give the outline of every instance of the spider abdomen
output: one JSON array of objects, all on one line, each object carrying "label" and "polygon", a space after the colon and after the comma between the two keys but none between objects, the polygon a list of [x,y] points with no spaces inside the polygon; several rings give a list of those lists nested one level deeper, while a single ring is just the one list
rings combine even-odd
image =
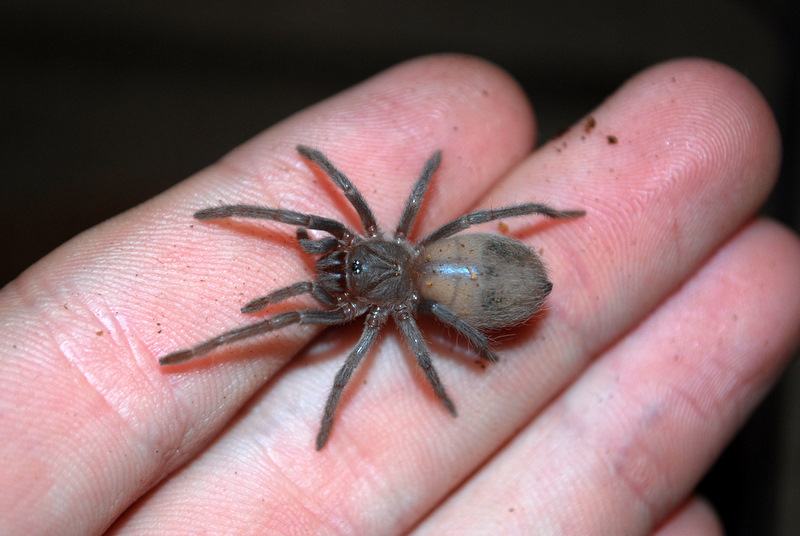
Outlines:
[{"label": "spider abdomen", "polygon": [[446,306],[458,316],[480,330],[492,330],[512,326],[526,321],[538,311],[552,287],[541,259],[525,245],[511,238],[495,235],[474,233],[454,236],[429,244],[418,256],[414,272],[415,282],[422,299],[436,301]]}]

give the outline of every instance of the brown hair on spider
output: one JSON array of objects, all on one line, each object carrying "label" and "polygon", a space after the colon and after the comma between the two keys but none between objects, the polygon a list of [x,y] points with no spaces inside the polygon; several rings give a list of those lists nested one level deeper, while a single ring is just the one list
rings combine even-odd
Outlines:
[{"label": "brown hair on spider", "polygon": [[[484,359],[497,361],[485,333],[525,322],[537,312],[552,289],[542,260],[528,247],[509,237],[479,233],[456,235],[474,225],[517,216],[540,214],[550,218],[567,219],[583,216],[584,210],[560,211],[539,203],[526,203],[495,209],[480,210],[456,218],[414,244],[407,238],[432,177],[441,160],[441,151],[435,152],[426,163],[407,201],[393,236],[388,238],[379,230],[375,217],[358,189],[318,150],[298,144],[297,150],[304,157],[318,165],[343,192],[361,218],[364,235],[351,230],[341,222],[321,216],[284,209],[250,205],[225,205],[198,210],[193,216],[199,220],[238,217],[266,219],[297,226],[297,237],[300,247],[309,254],[318,255],[315,280],[298,282],[248,302],[240,311],[253,314],[267,306],[301,294],[310,294],[329,309],[296,310],[275,315],[261,321],[225,332],[187,349],[179,350],[160,358],[160,365],[172,365],[205,355],[222,345],[297,324],[341,325],[366,315],[364,329],[359,340],[336,375],[326,403],[316,442],[317,450],[323,449],[331,433],[334,414],[343,390],[389,317],[395,322],[444,407],[455,417],[457,412],[432,363],[429,351],[415,320],[416,314],[427,314],[464,336]],[[310,239],[306,229],[322,231],[331,235],[319,240]]]}]

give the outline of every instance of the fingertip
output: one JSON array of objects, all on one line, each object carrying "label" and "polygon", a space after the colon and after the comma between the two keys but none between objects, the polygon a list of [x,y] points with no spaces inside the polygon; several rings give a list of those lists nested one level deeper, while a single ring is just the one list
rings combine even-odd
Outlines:
[{"label": "fingertip", "polygon": [[613,129],[609,122],[614,121],[623,128],[614,132],[619,139],[618,144],[623,151],[626,145],[640,151],[639,156],[669,154],[685,160],[695,160],[704,165],[710,164],[728,175],[730,167],[738,167],[740,175],[758,175],[760,186],[758,193],[765,197],[777,177],[780,162],[781,142],[776,120],[763,94],[745,75],[728,66],[712,60],[697,58],[687,58],[667,61],[641,71],[624,84],[598,111],[608,129]]},{"label": "fingertip", "polygon": [[701,497],[693,497],[655,531],[652,536],[686,536],[690,535],[721,536],[725,533],[722,523],[712,505],[705,499]]}]

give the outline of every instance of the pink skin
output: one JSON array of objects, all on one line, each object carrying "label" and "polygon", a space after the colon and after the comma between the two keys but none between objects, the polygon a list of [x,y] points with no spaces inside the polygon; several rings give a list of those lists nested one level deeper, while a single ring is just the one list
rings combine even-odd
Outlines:
[{"label": "pink skin", "polygon": [[[0,533],[119,534],[219,533],[456,534],[721,534],[710,506],[690,496],[694,485],[780,374],[800,336],[800,241],[780,225],[754,217],[777,175],[780,142],[773,117],[759,92],[739,74],[712,61],[682,60],[658,65],[634,77],[592,113],[597,125],[588,134],[581,123],[532,154],[534,122],[530,106],[513,80],[493,66],[472,58],[438,55],[404,63],[280,123],[174,189],[75,238],[30,268],[1,292],[0,455]],[[190,216],[197,209],[225,202],[282,206],[359,224],[343,196],[293,150],[298,142],[319,148],[359,186],[384,229],[392,229],[421,166],[436,148],[444,157],[412,235],[418,237],[467,210],[535,200],[566,209],[586,209],[583,219],[552,223],[536,217],[507,220],[509,234],[542,251],[554,285],[544,316],[499,340],[500,363],[480,368],[469,348],[427,322],[423,323],[440,375],[460,413],[455,420],[438,403],[395,329],[387,329],[346,390],[329,444],[319,453],[313,443],[332,378],[357,338],[361,325],[327,331],[315,344],[305,346],[319,330],[296,326],[170,369],[158,367],[158,357],[235,326],[310,302],[306,296],[246,317],[237,310],[249,300],[312,274],[312,265],[294,242],[294,228],[268,222],[196,222]],[[498,232],[496,222],[480,230]]]}]

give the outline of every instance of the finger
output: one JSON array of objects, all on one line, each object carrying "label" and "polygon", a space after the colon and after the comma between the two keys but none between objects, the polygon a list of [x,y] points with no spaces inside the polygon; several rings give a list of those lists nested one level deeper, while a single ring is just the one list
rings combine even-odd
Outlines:
[{"label": "finger", "polygon": [[654,532],[652,536],[723,536],[724,532],[721,523],[711,505],[703,499],[698,497],[693,497],[676,512],[660,527]]},{"label": "finger", "polygon": [[588,371],[465,485],[419,529],[418,534],[485,534],[503,518],[521,534],[547,533],[557,526],[560,534],[649,534],[682,502],[780,374],[798,338],[800,307],[795,297],[800,290],[800,240],[774,223],[761,221],[747,227],[720,250],[705,266],[631,333],[602,356]]},{"label": "finger", "polygon": [[[432,344],[437,368],[460,413],[455,421],[439,406],[422,376],[408,363],[407,351],[396,332],[386,331],[342,398],[332,439],[320,455],[310,450],[324,398],[337,368],[358,337],[358,327],[329,333],[280,375],[224,438],[181,475],[186,480],[166,483],[140,506],[132,523],[167,523],[178,517],[211,527],[229,515],[246,517],[256,525],[290,533],[294,526],[373,533],[406,531],[531,418],[590,362],[591,358],[629,330],[690,275],[751,216],[769,190],[777,168],[779,142],[771,114],[757,91],[741,76],[720,65],[698,60],[663,64],[636,77],[592,114],[597,118],[596,137],[587,136],[582,125],[542,149],[510,175],[485,204],[499,206],[535,198],[561,209],[588,209],[586,218],[525,231],[524,223],[508,222],[511,232],[542,251],[555,284],[547,313],[531,326],[517,331],[515,341],[498,346],[502,363],[483,369],[463,363],[469,349]],[[452,218],[447,200],[440,197],[429,201],[422,210],[442,219],[425,221],[425,233]],[[462,195],[458,173],[438,175],[440,190]],[[219,508],[208,506],[207,496],[222,487],[227,491]],[[609,145],[606,129],[618,136],[618,144]]]},{"label": "finger", "polygon": [[[102,530],[139,495],[194,454],[316,331],[297,326],[169,371],[158,366],[157,358],[248,321],[238,310],[248,300],[312,275],[308,256],[298,253],[293,229],[267,222],[198,222],[191,217],[196,210],[223,203],[266,204],[335,217],[354,227],[359,221],[340,192],[294,150],[299,142],[321,148],[361,189],[385,227],[398,216],[404,202],[394,192],[408,190],[428,157],[436,148],[451,156],[439,172],[456,175],[479,196],[484,181],[499,177],[531,148],[531,113],[521,91],[505,74],[484,62],[460,57],[439,57],[405,63],[281,123],[167,193],[75,238],[29,269],[1,292],[3,373],[0,386],[0,432],[3,458],[0,479],[6,485],[0,501],[0,520],[20,532],[92,534]],[[305,303],[302,298],[283,309],[277,305],[270,314]]]}]

